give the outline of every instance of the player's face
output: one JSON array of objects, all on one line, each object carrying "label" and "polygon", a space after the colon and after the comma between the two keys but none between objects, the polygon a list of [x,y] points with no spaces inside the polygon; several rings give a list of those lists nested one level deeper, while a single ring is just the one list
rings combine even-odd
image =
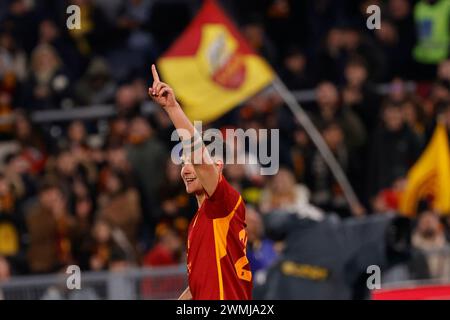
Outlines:
[{"label": "player's face", "polygon": [[185,184],[187,194],[188,193],[189,194],[202,192],[203,188],[199,180],[196,176],[196,174],[193,166],[189,161],[185,160],[183,160],[181,172],[181,176]]}]

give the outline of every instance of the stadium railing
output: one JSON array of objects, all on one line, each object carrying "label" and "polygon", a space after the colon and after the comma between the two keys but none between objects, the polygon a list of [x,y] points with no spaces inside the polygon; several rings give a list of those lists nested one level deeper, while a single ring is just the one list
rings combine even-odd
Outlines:
[{"label": "stadium railing", "polygon": [[185,265],[151,268],[136,268],[119,271],[81,272],[80,289],[68,289],[68,281],[73,282],[69,278],[71,274],[59,273],[61,274],[37,275],[14,277],[4,283],[0,283],[0,299],[11,300],[67,300],[137,300],[160,299],[177,299],[180,294],[187,287],[187,274]]},{"label": "stadium railing", "polygon": [[[81,289],[68,289],[67,283],[70,275],[65,273],[45,275],[15,276],[6,282],[0,284],[0,300],[77,300],[81,299],[90,300],[138,300],[161,299],[177,299],[180,294],[187,286],[187,280],[186,265],[146,268],[133,268],[123,271],[81,272]],[[440,260],[441,273],[430,279],[416,279],[408,278],[409,273],[405,272],[406,268],[390,277],[383,271],[381,277],[383,290],[411,288],[419,290],[424,287],[441,285],[450,286],[450,247],[442,250],[425,253],[425,258],[436,258]]]}]

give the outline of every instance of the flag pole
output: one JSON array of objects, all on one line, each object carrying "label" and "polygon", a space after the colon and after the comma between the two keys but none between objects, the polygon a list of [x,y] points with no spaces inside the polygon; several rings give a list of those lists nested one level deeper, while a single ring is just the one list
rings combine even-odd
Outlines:
[{"label": "flag pole", "polygon": [[277,75],[276,76],[272,84],[281,97],[297,119],[304,128],[311,139],[318,149],[330,169],[336,180],[342,188],[345,197],[349,205],[353,215],[361,215],[363,208],[345,174],[335,157],[325,142],[322,136],[304,110],[300,105],[295,97]]}]

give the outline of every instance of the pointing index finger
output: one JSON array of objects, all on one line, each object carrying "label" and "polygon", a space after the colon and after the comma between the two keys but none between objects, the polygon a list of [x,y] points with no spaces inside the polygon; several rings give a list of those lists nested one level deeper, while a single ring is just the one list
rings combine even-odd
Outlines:
[{"label": "pointing index finger", "polygon": [[158,73],[156,69],[156,67],[153,63],[152,65],[152,72],[153,78],[155,82],[159,82],[160,81]]}]

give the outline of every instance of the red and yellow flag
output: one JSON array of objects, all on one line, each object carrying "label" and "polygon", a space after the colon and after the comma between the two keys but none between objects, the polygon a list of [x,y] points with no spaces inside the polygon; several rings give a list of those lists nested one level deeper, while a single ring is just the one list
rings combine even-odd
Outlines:
[{"label": "red and yellow flag", "polygon": [[192,120],[211,121],[219,117],[272,82],[274,74],[269,65],[249,47],[237,29],[219,6],[214,0],[206,0],[200,11],[184,32],[158,61],[157,64],[164,81],[173,87],[188,117]]},{"label": "red and yellow flag", "polygon": [[432,137],[428,145],[421,156],[408,173],[407,178],[406,188],[401,197],[400,206],[400,211],[409,216],[415,215],[419,201],[423,199],[430,199],[432,208],[442,214],[450,214],[450,150],[446,128],[442,124],[438,124]]}]

